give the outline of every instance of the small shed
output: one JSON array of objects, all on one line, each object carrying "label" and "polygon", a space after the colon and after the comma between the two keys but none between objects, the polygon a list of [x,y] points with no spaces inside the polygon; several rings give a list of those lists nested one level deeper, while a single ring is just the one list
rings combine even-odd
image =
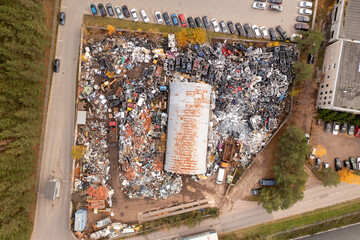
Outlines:
[{"label": "small shed", "polygon": [[77,124],[80,125],[85,125],[86,123],[86,111],[78,111],[77,114]]},{"label": "small shed", "polygon": [[85,209],[80,209],[75,213],[74,226],[74,231],[77,232],[82,232],[86,226],[87,220],[87,210]]},{"label": "small shed", "polygon": [[45,188],[44,198],[49,200],[53,200],[59,197],[60,185],[60,180],[56,179],[50,179],[52,180],[47,180]]}]

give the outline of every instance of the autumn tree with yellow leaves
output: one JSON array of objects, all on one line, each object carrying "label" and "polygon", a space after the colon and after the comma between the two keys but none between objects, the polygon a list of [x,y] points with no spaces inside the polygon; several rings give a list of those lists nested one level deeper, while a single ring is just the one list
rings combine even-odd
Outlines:
[{"label": "autumn tree with yellow leaves", "polygon": [[116,32],[116,28],[115,27],[111,25],[107,25],[107,29],[108,33],[110,36],[114,34]]},{"label": "autumn tree with yellow leaves", "polygon": [[345,182],[347,183],[360,185],[360,176],[355,174],[353,170],[349,170],[345,168],[341,170],[340,170],[337,172],[340,177],[340,182]]},{"label": "autumn tree with yellow leaves", "polygon": [[207,40],[206,35],[206,31],[200,28],[190,29],[192,28],[186,29],[188,28],[182,28],[180,32],[175,33],[178,47],[182,48],[189,44],[196,44],[196,43],[200,44],[204,44],[206,41]]},{"label": "autumn tree with yellow leaves", "polygon": [[75,145],[77,146],[72,146],[72,149],[71,154],[73,159],[78,160],[82,158],[84,156],[86,147],[82,145]]}]

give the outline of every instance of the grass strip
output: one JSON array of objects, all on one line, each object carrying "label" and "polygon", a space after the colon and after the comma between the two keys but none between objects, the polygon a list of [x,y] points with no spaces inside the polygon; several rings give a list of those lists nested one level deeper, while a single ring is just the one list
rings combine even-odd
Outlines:
[{"label": "grass strip", "polygon": [[[269,223],[261,224],[256,226],[243,229],[239,230],[226,234],[221,235],[220,239],[226,240],[245,239],[258,239],[284,231],[289,230],[287,229],[295,228],[312,224],[332,218],[338,217],[347,214],[355,212],[360,210],[360,198],[331,206],[330,206],[313,211],[278,220],[273,221]],[[347,225],[346,221],[339,221],[339,224],[344,223],[343,225]]]}]

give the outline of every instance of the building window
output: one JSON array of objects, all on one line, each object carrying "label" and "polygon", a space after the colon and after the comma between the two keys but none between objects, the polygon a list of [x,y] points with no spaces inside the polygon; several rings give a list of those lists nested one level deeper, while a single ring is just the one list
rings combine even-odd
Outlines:
[{"label": "building window", "polygon": [[329,92],[325,91],[325,95],[326,94]]},{"label": "building window", "polygon": [[328,105],[329,104],[332,102],[328,101]]},{"label": "building window", "polygon": [[323,105],[326,105],[326,102],[324,102]]},{"label": "building window", "polygon": [[325,96],[324,99],[325,100],[328,98]]},{"label": "building window", "polygon": [[327,88],[329,84],[326,84],[326,86]]},{"label": "building window", "polygon": [[322,97],[320,97],[319,100],[322,100]]},{"label": "building window", "polygon": [[329,92],[331,95],[332,91],[332,90],[330,90]]},{"label": "building window", "polygon": [[324,92],[320,92],[320,95],[324,94],[322,93]]},{"label": "building window", "polygon": [[330,70],[331,66],[329,64],[328,66],[328,70]]},{"label": "building window", "polygon": [[330,75],[327,75],[327,79],[329,79]]},{"label": "building window", "polygon": [[334,31],[331,31],[331,38],[335,37],[334,36]]},{"label": "building window", "polygon": [[318,105],[321,105],[321,102],[318,102]]},{"label": "building window", "polygon": [[333,66],[334,69],[336,67],[336,63],[334,63]]},{"label": "building window", "polygon": [[323,70],[324,73],[326,71],[326,67],[324,67]]},{"label": "building window", "polygon": [[324,85],[321,85],[321,88],[324,88]]}]

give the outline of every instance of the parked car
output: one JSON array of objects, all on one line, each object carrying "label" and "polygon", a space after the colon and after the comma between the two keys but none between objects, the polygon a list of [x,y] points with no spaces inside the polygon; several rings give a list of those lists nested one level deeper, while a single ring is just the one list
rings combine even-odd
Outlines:
[{"label": "parked car", "polygon": [[325,125],[325,131],[324,129],[325,133],[330,133],[331,127],[331,123],[330,122],[326,122]]},{"label": "parked car", "polygon": [[342,169],[342,166],[340,158],[335,158],[335,170],[338,171]]},{"label": "parked car", "polygon": [[280,4],[282,3],[282,0],[268,0],[269,3]]},{"label": "parked car", "polygon": [[125,5],[122,6],[122,11],[125,17],[125,18],[129,18],[130,17],[130,13],[127,6]]},{"label": "parked car", "polygon": [[106,5],[106,6],[109,16],[114,16],[114,12],[111,4],[109,3],[107,4]]},{"label": "parked car", "polygon": [[358,125],[355,130],[355,137],[360,137],[360,128]]},{"label": "parked car", "polygon": [[312,10],[304,8],[300,8],[299,10],[299,14],[304,15],[312,15]]},{"label": "parked car", "polygon": [[345,133],[347,129],[347,125],[349,124],[345,123],[342,123],[340,129],[340,133]]},{"label": "parked car", "polygon": [[306,133],[305,132],[305,137],[307,140],[307,145],[309,145],[310,138],[310,134]]},{"label": "parked car", "polygon": [[329,163],[328,162],[324,162],[323,164],[323,168],[329,168]]},{"label": "parked car", "polygon": [[315,159],[316,153],[316,148],[314,148],[316,147],[312,148],[312,151],[309,157],[311,159]]},{"label": "parked car", "polygon": [[269,36],[267,30],[265,26],[261,26],[260,29],[261,35],[262,33],[263,38],[268,38]]},{"label": "parked car", "polygon": [[314,167],[315,170],[319,169],[319,168],[321,164],[321,159],[320,158],[316,158],[315,162]]},{"label": "parked car", "polygon": [[253,25],[252,28],[253,31],[256,38],[260,38],[261,36],[261,34],[258,26],[257,25]]},{"label": "parked car", "polygon": [[269,28],[269,32],[270,38],[272,41],[276,41],[277,39],[276,33],[274,29],[275,28]]},{"label": "parked car", "polygon": [[250,191],[251,195],[258,195],[262,189],[263,188],[256,188],[258,189],[253,189]]},{"label": "parked car", "polygon": [[244,29],[247,37],[249,38],[253,37],[252,31],[249,24],[247,23],[245,24],[244,25]]},{"label": "parked car", "polygon": [[53,70],[56,74],[57,73],[60,71],[60,60],[59,59],[55,59],[54,62]]},{"label": "parked car", "polygon": [[169,14],[166,12],[163,13],[163,18],[165,22],[165,23],[167,26],[171,26],[172,24]]},{"label": "parked car", "polygon": [[282,40],[286,40],[287,36],[286,31],[282,29],[282,28],[280,25],[276,27],[276,29],[282,39]]},{"label": "parked car", "polygon": [[310,17],[306,16],[297,16],[296,19],[297,22],[305,22],[306,23],[310,22]]},{"label": "parked car", "polygon": [[254,9],[264,10],[266,7],[266,3],[254,2],[252,6]]},{"label": "parked car", "polygon": [[157,11],[159,12],[155,12],[155,18],[158,24],[163,24],[164,22],[161,15],[161,12]]},{"label": "parked car", "polygon": [[114,10],[115,8],[115,12],[118,18],[120,19],[124,19],[124,16],[119,6],[115,6]]},{"label": "parked car", "polygon": [[276,182],[275,179],[261,179],[260,181],[259,179],[259,184],[262,186],[276,186]]},{"label": "parked car", "polygon": [[96,4],[91,4],[90,7],[91,11],[93,15],[97,15],[98,13],[97,9],[95,5]]},{"label": "parked car", "polygon": [[142,17],[144,22],[147,23],[149,22],[149,19],[145,11],[146,10],[141,10],[140,13]]},{"label": "parked car", "polygon": [[344,166],[345,168],[350,169],[350,161],[348,160],[344,160]]},{"label": "parked car", "polygon": [[219,32],[220,30],[220,28],[218,24],[216,19],[214,18],[213,17],[210,21],[212,25],[215,32]]},{"label": "parked car", "polygon": [[100,13],[102,17],[106,17],[107,15],[106,11],[103,5],[104,4],[99,3],[101,4],[98,4],[98,8]]},{"label": "parked car", "polygon": [[307,63],[309,64],[313,64],[314,62],[314,56],[311,54],[308,55],[308,59]]},{"label": "parked car", "polygon": [[228,31],[226,25],[224,21],[221,21],[219,24],[221,29],[223,33],[227,33]]},{"label": "parked car", "polygon": [[266,2],[266,0],[256,0],[254,1],[262,2]]},{"label": "parked car", "polygon": [[351,169],[353,170],[357,170],[357,166],[355,157],[350,157],[349,160]]},{"label": "parked car", "polygon": [[204,25],[204,26],[206,30],[210,29],[210,24],[208,20],[207,16],[206,16],[202,17],[202,18]]},{"label": "parked car", "polygon": [[179,22],[176,14],[171,14],[171,18],[174,26],[178,26],[179,24]]},{"label": "parked car", "polygon": [[134,22],[138,22],[139,20],[136,10],[137,9],[131,9],[131,14],[134,21]]},{"label": "parked car", "polygon": [[339,123],[335,122],[333,125],[332,135],[333,134],[334,135],[338,135],[340,126],[339,127]]},{"label": "parked car", "polygon": [[348,131],[348,135],[353,135],[355,130],[355,126],[351,124],[349,124]]},{"label": "parked car", "polygon": [[356,162],[357,170],[360,170],[360,157],[357,157]]},{"label": "parked car", "polygon": [[204,28],[203,24],[200,17],[196,17],[195,20],[196,26],[200,28]]},{"label": "parked car", "polygon": [[240,23],[236,23],[235,26],[236,29],[239,36],[244,36],[245,34],[245,33],[241,24]]},{"label": "parked car", "polygon": [[313,5],[312,2],[304,1],[300,1],[299,6],[303,8],[312,8]]},{"label": "parked car", "polygon": [[59,23],[60,25],[64,25],[65,23],[65,13],[64,12],[60,12],[59,17]]},{"label": "parked car", "polygon": [[236,32],[234,25],[232,21],[228,21],[227,24],[228,28],[230,33],[233,34]]},{"label": "parked car", "polygon": [[182,27],[187,27],[187,23],[184,15],[182,14],[180,14],[179,17],[180,23]]},{"label": "parked car", "polygon": [[306,31],[309,30],[310,26],[306,23],[297,23],[294,25],[294,29],[298,30],[302,30]]},{"label": "parked car", "polygon": [[225,169],[221,167],[220,167],[218,171],[217,180],[216,179],[217,184],[222,184],[223,182],[223,181],[225,174]]},{"label": "parked car", "polygon": [[283,6],[276,4],[270,4],[269,9],[273,11],[282,12],[283,8]]},{"label": "parked car", "polygon": [[189,25],[189,27],[192,28],[196,28],[195,22],[193,18],[194,17],[188,17],[188,20],[187,18]]}]

